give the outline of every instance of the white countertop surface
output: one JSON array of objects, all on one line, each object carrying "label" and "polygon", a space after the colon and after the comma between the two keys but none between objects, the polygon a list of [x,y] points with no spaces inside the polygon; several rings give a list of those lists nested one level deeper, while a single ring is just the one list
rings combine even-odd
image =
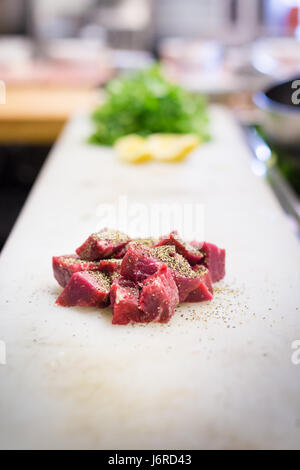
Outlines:
[{"label": "white countertop surface", "polygon": [[[6,343],[6,365],[0,365],[0,448],[102,448],[106,449],[143,448],[300,448],[300,365],[291,364],[292,342],[300,338],[300,245],[267,184],[251,172],[249,152],[235,123],[226,111],[216,107],[212,111],[213,141],[194,152],[188,160],[177,165],[149,164],[132,167],[119,163],[111,150],[87,145],[83,142],[89,131],[89,121],[84,115],[72,121],[52,152],[1,255],[0,262],[0,340]],[[52,276],[50,256],[72,252],[99,224],[99,208],[103,203],[114,204],[122,194],[137,202],[183,203],[192,201],[204,204],[205,238],[227,249],[227,276],[217,287],[213,302],[181,306],[168,324],[112,326],[110,309],[104,310],[56,307],[53,302],[60,291]]]}]

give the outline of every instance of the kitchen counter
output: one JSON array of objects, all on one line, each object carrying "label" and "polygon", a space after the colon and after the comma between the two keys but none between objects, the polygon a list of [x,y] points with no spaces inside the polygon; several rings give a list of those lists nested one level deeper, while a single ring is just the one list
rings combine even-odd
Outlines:
[{"label": "kitchen counter", "polygon": [[[251,157],[238,127],[228,112],[219,107],[211,110],[213,140],[193,153],[187,161],[172,165],[151,163],[134,167],[119,163],[111,149],[86,145],[85,140],[91,126],[85,115],[79,115],[70,122],[51,154],[1,255],[0,262],[0,339],[6,343],[6,365],[0,365],[0,448],[153,448],[162,449],[221,448],[300,448],[300,366],[292,363],[292,343],[300,337],[300,249],[298,240],[268,185],[251,172]],[[199,203],[203,205],[205,238],[227,249],[227,276],[217,286],[213,302],[180,306],[169,324],[112,326],[110,309],[59,308],[53,304],[60,290],[51,274],[51,256],[70,252],[103,222],[103,208],[113,208],[124,195],[129,201],[143,203]]]}]

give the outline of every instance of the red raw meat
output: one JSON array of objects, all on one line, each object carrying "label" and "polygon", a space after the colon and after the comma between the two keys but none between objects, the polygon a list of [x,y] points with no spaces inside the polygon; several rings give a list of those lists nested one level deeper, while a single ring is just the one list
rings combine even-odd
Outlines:
[{"label": "red raw meat", "polygon": [[130,239],[127,235],[115,230],[104,229],[100,231],[89,236],[87,240],[75,251],[82,259],[91,260],[95,260],[104,258],[108,258],[116,253],[119,253],[122,248],[126,246]]},{"label": "red raw meat", "polygon": [[140,309],[144,312],[143,321],[147,322],[154,321],[164,323],[168,321],[174,313],[175,309],[179,302],[178,290],[170,270],[167,266],[163,264],[156,273],[150,276],[144,281],[140,297]]},{"label": "red raw meat", "polygon": [[139,308],[139,289],[134,282],[121,277],[114,281],[111,288],[110,295],[110,300],[113,313],[112,323],[115,324],[125,325],[132,321],[133,322],[140,322],[142,313]]},{"label": "red raw meat", "polygon": [[155,273],[164,262],[170,269],[178,288],[180,301],[184,301],[190,292],[196,289],[201,282],[196,273],[192,269],[187,260],[177,253],[174,246],[159,246],[151,249],[148,247],[138,244],[130,243],[127,253],[122,261],[121,270],[121,275],[126,278],[139,283],[143,281],[150,275]]},{"label": "red raw meat", "polygon": [[119,273],[120,273],[121,266],[122,260],[120,259],[111,258],[113,259],[108,259],[100,260],[99,265],[99,270],[102,272],[110,274]]},{"label": "red raw meat", "polygon": [[54,256],[52,259],[52,263],[54,276],[58,283],[64,288],[74,273],[82,271],[95,271],[99,270],[99,262],[93,262],[80,259],[78,255],[74,254],[70,255]]},{"label": "red raw meat", "polygon": [[225,276],[225,251],[210,243],[194,241],[187,243],[180,239],[176,230],[158,241],[152,238],[130,240],[129,236],[117,231],[105,229],[93,234],[76,250],[77,254],[53,257],[53,269],[55,278],[64,289],[55,302],[60,306],[105,307],[111,302],[113,313],[112,323],[123,325],[133,322],[147,323],[152,321],[164,323],[169,321],[179,302],[198,302],[211,300],[213,296],[212,284]]},{"label": "red raw meat", "polygon": [[73,274],[70,280],[56,301],[56,304],[61,306],[104,307],[108,305],[109,301],[109,296],[111,284],[109,277],[104,273],[93,271],[83,271]]},{"label": "red raw meat", "polygon": [[166,246],[159,246],[152,249],[153,256],[157,258],[162,262],[166,264],[171,270],[174,279],[178,289],[180,302],[185,301],[190,292],[194,291],[198,287],[201,282],[197,274],[191,267],[187,260],[182,256],[176,252],[175,246],[164,245]]},{"label": "red raw meat", "polygon": [[178,235],[178,231],[173,231],[167,236],[161,238],[159,242],[155,245],[156,247],[166,245],[173,245],[176,247],[176,251],[184,257],[192,266],[201,262],[203,255],[201,251],[198,248],[187,242],[184,242]]},{"label": "red raw meat", "polygon": [[130,243],[126,254],[122,261],[121,268],[121,275],[126,278],[139,283],[143,281],[150,275],[154,274],[157,270],[161,264],[157,259],[152,256],[150,248],[143,245],[139,244]]},{"label": "red raw meat", "polygon": [[114,258],[117,259],[122,259],[125,255],[127,251],[127,245],[128,247],[127,243],[126,245],[122,247],[114,253]]},{"label": "red raw meat", "polygon": [[137,239],[132,239],[127,245],[121,248],[118,252],[114,254],[114,257],[119,259],[124,257],[128,249],[131,244],[135,245],[140,244],[138,245],[143,245],[148,247],[152,247],[153,246],[157,243],[157,239],[151,238],[143,238],[145,239],[139,238],[135,238]]},{"label": "red raw meat", "polygon": [[212,282],[216,282],[224,278],[225,274],[225,258],[226,250],[219,248],[215,245],[207,242],[203,242],[202,251],[204,254],[204,258],[203,263],[205,267],[207,267],[210,272]]},{"label": "red raw meat", "polygon": [[200,279],[200,283],[196,289],[189,293],[184,302],[196,302],[207,301],[212,300],[213,296],[213,291],[211,278],[209,270],[202,265],[197,265],[192,269],[197,273],[197,277]]}]

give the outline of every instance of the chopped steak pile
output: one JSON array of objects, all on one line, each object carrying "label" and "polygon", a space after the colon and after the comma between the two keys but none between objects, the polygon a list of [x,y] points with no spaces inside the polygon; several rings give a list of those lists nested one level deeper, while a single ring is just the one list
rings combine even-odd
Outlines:
[{"label": "chopped steak pile", "polygon": [[64,289],[55,302],[61,306],[101,307],[111,306],[113,313],[112,323],[123,325],[133,322],[147,323],[151,321],[165,323],[170,320],[179,302],[193,302],[210,301],[213,297],[212,283],[219,281],[225,276],[225,251],[210,243],[194,241],[184,242],[175,231],[157,240],[151,238],[143,239],[131,239],[125,234],[114,230],[104,229],[93,234],[76,250],[76,254],[53,257],[53,270],[55,279]]}]

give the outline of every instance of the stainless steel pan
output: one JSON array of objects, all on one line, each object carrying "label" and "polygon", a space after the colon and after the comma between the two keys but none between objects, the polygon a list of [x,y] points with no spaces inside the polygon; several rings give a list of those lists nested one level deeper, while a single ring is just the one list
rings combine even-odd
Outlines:
[{"label": "stainless steel pan", "polygon": [[262,92],[260,92],[254,95],[254,102],[262,112],[261,123],[267,138],[272,142],[285,148],[300,149],[300,76],[287,81],[275,85]]}]

